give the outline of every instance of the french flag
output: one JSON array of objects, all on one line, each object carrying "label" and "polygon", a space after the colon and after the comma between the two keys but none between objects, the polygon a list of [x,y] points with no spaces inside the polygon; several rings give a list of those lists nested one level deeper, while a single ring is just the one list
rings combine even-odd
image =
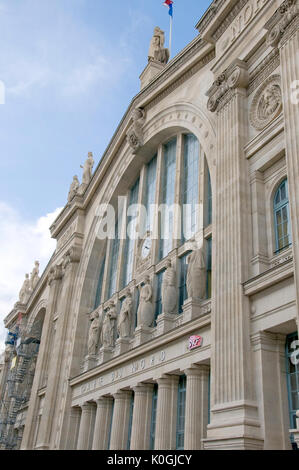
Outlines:
[{"label": "french flag", "polygon": [[173,16],[173,3],[175,3],[171,0],[165,0],[163,4],[165,6],[169,8],[169,14],[172,18]]}]

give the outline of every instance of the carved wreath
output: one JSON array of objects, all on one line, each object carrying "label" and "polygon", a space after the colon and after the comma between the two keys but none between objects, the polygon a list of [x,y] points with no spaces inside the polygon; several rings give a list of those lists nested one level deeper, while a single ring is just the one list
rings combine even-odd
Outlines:
[{"label": "carved wreath", "polygon": [[250,121],[252,126],[257,130],[261,130],[281,113],[282,109],[282,100],[280,80],[280,76],[277,74],[268,78],[259,89],[255,95],[251,106],[250,117]]}]

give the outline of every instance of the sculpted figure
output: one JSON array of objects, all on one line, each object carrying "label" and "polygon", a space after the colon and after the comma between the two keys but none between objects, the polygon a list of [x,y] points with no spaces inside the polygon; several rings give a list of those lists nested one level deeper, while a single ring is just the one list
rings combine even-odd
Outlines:
[{"label": "sculpted figure", "polygon": [[72,202],[71,201],[76,194],[79,188],[80,184],[77,176],[75,175],[73,178],[68,195],[68,202]]},{"label": "sculpted figure", "polygon": [[39,261],[35,261],[35,265],[32,271],[30,281],[30,287],[33,291],[34,290],[40,278],[39,275]]},{"label": "sculpted figure", "polygon": [[206,271],[204,254],[202,249],[198,249],[196,243],[194,246],[194,251],[187,257],[188,266],[186,283],[188,298],[192,297],[195,298],[204,299],[206,292]]},{"label": "sculpted figure", "polygon": [[120,313],[118,318],[117,331],[120,338],[126,338],[131,336],[132,314],[132,305],[133,307],[132,299],[132,295],[130,291],[128,291],[126,295],[126,297],[122,305]]},{"label": "sculpted figure", "polygon": [[24,282],[19,294],[19,301],[23,304],[25,304],[28,300],[30,296],[31,292],[30,285],[29,274],[27,274],[26,273]]},{"label": "sculpted figure", "polygon": [[108,309],[104,317],[102,329],[101,340],[103,347],[107,347],[109,348],[114,346],[114,333],[115,321],[117,317],[116,312],[116,310],[114,302],[110,302]]},{"label": "sculpted figure", "polygon": [[167,260],[167,266],[166,270],[163,275],[162,292],[162,309],[163,313],[170,314],[175,314],[177,305],[177,298],[176,275],[176,270],[172,267],[171,260]]},{"label": "sculpted figure", "polygon": [[164,49],[165,36],[163,31],[158,27],[154,28],[154,32],[150,45],[148,56],[148,60],[155,60],[160,62],[163,64],[167,64],[167,63],[169,59],[169,50],[165,48]]},{"label": "sculpted figure", "polygon": [[84,166],[80,165],[81,168],[83,168],[82,184],[88,185],[90,181],[92,176],[92,172],[94,164],[94,161],[92,152],[88,152],[88,157],[84,164]]},{"label": "sculpted figure", "polygon": [[145,277],[145,282],[143,286],[139,286],[140,292],[140,298],[139,305],[137,313],[137,320],[138,326],[142,326],[151,327],[154,319],[154,308],[152,300],[152,287],[150,283],[149,275]]},{"label": "sculpted figure", "polygon": [[264,92],[261,98],[259,109],[259,118],[266,119],[273,115],[280,108],[281,102],[281,94],[279,86],[275,84],[271,84],[273,85],[268,86]]},{"label": "sculpted figure", "polygon": [[100,335],[101,325],[101,321],[100,316],[98,311],[96,311],[93,316],[89,331],[88,344],[88,355],[95,355],[96,353],[96,349],[99,341]]}]

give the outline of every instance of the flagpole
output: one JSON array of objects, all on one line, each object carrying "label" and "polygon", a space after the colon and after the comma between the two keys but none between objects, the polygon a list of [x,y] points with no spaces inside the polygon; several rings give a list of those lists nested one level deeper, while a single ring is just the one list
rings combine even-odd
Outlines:
[{"label": "flagpole", "polygon": [[173,21],[173,17],[174,16],[170,15],[170,28],[169,43],[169,55],[171,59],[171,55],[172,39],[172,31]]}]

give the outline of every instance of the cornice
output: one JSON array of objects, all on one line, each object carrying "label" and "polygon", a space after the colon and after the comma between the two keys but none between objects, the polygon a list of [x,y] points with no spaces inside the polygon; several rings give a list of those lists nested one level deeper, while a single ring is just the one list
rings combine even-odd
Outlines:
[{"label": "cornice", "polygon": [[[280,41],[283,37],[287,30],[290,24],[291,25],[297,16],[298,19],[299,11],[299,0],[285,0],[276,11],[269,21],[266,23],[265,28],[269,31],[267,35],[266,41],[268,46],[274,47],[278,47]],[[297,21],[295,26],[297,26]]]},{"label": "cornice", "polygon": [[269,53],[261,62],[255,69],[250,72],[249,81],[249,85],[247,90],[248,96],[280,65],[280,57],[278,49],[272,49]]}]

